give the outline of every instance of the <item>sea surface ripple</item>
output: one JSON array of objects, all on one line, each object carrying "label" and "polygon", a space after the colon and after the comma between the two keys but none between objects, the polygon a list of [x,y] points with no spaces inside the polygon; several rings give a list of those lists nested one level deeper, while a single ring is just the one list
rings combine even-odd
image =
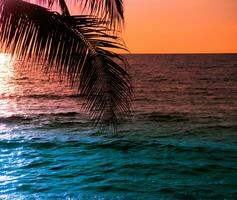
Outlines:
[{"label": "sea surface ripple", "polygon": [[117,133],[103,132],[93,127],[88,117],[81,109],[81,97],[60,80],[56,79],[50,79],[38,72],[30,73],[24,70],[19,70],[18,63],[0,63],[0,199],[71,199],[117,199],[133,199],[137,200],[152,199],[185,199],[189,200],[210,199],[237,200],[237,78],[237,55],[129,55],[130,71],[134,88],[134,102],[132,108],[132,114],[123,123],[119,124]]}]

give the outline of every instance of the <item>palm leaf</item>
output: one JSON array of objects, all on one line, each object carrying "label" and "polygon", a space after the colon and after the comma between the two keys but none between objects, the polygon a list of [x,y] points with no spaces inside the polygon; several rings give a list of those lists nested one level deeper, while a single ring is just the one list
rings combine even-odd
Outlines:
[{"label": "palm leaf", "polygon": [[63,16],[39,6],[28,3],[21,0],[0,0],[0,42],[4,51],[8,52],[21,59],[33,62],[43,62],[42,68],[47,72],[56,70],[60,76],[64,76],[70,82],[72,86],[77,88],[84,98],[86,103],[86,109],[90,112],[93,119],[97,122],[117,123],[123,113],[129,111],[130,100],[131,96],[131,87],[128,74],[126,71],[126,62],[121,56],[111,51],[113,49],[124,49],[123,45],[119,43],[119,38],[115,36],[110,36],[105,22],[88,16]]},{"label": "palm leaf", "polygon": [[70,2],[72,4],[79,3],[84,11],[84,14],[90,14],[95,15],[105,20],[110,22],[110,25],[114,25],[114,26],[122,24],[124,19],[124,13],[123,0],[26,0],[27,1],[32,3],[33,2],[41,4],[46,5],[51,8],[53,4],[55,4],[62,5],[62,1],[69,6]]}]

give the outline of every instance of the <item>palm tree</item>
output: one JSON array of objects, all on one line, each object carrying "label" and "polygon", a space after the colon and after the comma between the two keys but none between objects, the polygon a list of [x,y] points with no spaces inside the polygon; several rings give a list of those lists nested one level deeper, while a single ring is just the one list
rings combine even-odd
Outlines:
[{"label": "palm tree", "polygon": [[[129,111],[131,96],[131,86],[129,76],[126,70],[127,63],[123,57],[112,50],[117,49],[125,49],[123,42],[118,36],[116,31],[122,27],[123,19],[123,0],[72,0],[70,1],[80,5],[83,11],[88,12],[72,16],[66,4],[71,0],[0,0],[0,49],[5,52],[10,53],[21,60],[32,64],[41,62],[42,70],[49,74],[56,70],[59,76],[63,76],[70,83],[72,87],[76,87],[83,98],[85,103],[85,108],[91,113],[91,117],[97,122],[116,123],[123,113]],[[55,12],[51,9],[53,5],[58,5],[62,13]]]}]

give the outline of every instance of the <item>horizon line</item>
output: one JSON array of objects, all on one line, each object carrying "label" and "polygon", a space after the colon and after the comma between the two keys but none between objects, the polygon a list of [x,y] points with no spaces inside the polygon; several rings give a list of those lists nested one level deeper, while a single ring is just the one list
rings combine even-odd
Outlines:
[{"label": "horizon line", "polygon": [[223,55],[224,53],[225,55],[227,54],[231,55],[229,54],[237,54],[237,52],[229,52],[225,53],[227,52],[219,53],[211,52],[205,53],[207,52],[203,53],[196,52],[190,53],[184,53],[186,52],[182,53],[163,53],[159,52],[149,53],[144,52],[144,53],[134,53],[130,52],[132,53],[119,53],[121,54],[128,55],[135,54],[139,55],[140,54],[140,55],[144,54],[149,55],[153,55],[157,54],[162,55],[186,55],[190,54],[191,55],[196,55],[194,54],[199,55],[200,55],[204,54],[203,55],[207,54],[211,55],[210,54],[214,55],[221,54]]}]

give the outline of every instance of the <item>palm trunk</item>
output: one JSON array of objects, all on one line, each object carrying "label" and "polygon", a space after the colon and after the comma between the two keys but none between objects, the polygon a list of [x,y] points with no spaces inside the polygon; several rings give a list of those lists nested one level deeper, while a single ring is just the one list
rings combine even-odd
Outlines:
[{"label": "palm trunk", "polygon": [[65,1],[66,0],[59,0],[60,5],[62,13],[62,14],[66,16],[70,16],[70,13]]}]

